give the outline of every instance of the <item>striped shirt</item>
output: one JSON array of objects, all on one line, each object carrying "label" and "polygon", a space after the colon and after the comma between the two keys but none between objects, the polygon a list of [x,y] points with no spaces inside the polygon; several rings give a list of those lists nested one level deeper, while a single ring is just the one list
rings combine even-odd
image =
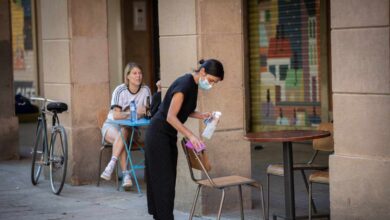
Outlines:
[{"label": "striped shirt", "polygon": [[[141,85],[141,87],[139,91],[135,94],[131,94],[126,84],[122,84],[118,86],[117,86],[113,92],[111,102],[111,109],[115,107],[121,108],[122,112],[123,111],[128,108],[129,108],[130,102],[134,100],[136,104],[137,107],[144,106],[146,106],[147,98],[147,96],[151,97],[151,92],[148,86],[144,85]],[[108,119],[114,120],[113,119],[113,115],[111,110],[108,115]]]}]

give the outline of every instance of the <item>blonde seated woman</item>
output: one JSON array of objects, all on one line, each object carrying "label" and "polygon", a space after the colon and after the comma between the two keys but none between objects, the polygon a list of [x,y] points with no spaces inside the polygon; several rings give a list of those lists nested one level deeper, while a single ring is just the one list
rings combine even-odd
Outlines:
[{"label": "blonde seated woman", "polygon": [[111,109],[105,122],[102,127],[102,136],[105,142],[111,143],[113,145],[112,156],[110,161],[101,175],[101,179],[110,180],[118,159],[120,159],[120,163],[123,176],[122,187],[127,188],[132,186],[132,183],[130,173],[127,169],[126,162],[127,155],[122,138],[120,134],[121,130],[125,140],[128,140],[131,129],[110,123],[108,122],[111,120],[115,120],[128,119],[130,116],[129,106],[132,101],[135,101],[137,108],[137,114],[138,118],[145,116],[145,108],[148,96],[151,97],[151,93],[149,87],[142,84],[143,76],[141,67],[135,63],[128,63],[125,68],[124,73],[125,83],[117,86],[113,92],[111,102]]}]

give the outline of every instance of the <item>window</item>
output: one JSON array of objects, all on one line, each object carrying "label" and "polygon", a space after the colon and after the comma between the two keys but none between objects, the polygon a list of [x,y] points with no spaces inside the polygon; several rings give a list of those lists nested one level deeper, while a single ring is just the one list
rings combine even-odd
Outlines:
[{"label": "window", "polygon": [[[326,79],[328,73],[324,71],[324,65],[328,65],[325,57],[320,55],[320,51],[325,52],[327,48],[320,48],[326,46],[327,29],[321,26],[326,26],[327,4],[325,0],[285,1],[253,0],[248,0],[249,13],[249,43],[250,51],[256,51],[256,53],[251,53],[249,59],[250,74],[248,86],[250,85],[250,128],[252,132],[280,128],[292,128],[296,127],[305,128],[316,126],[321,122],[324,109],[323,102],[328,103],[327,97],[321,97],[321,81]],[[268,68],[253,68],[259,66]]]}]

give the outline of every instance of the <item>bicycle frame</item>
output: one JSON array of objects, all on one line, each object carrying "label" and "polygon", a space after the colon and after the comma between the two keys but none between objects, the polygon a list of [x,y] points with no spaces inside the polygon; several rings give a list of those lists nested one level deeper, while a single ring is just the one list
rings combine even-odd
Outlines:
[{"label": "bicycle frame", "polygon": [[[40,106],[41,111],[38,118],[38,123],[42,123],[43,129],[44,141],[43,146],[44,144],[44,165],[48,165],[49,163],[50,148],[48,136],[47,131],[47,121],[46,114],[52,115],[52,126],[53,128],[56,124],[57,121],[59,126],[60,125],[60,121],[59,121],[57,113],[53,113],[49,111],[46,110],[46,106],[47,102],[56,102],[53,100],[44,98],[36,97],[31,97],[30,99],[32,100],[41,101],[41,108]],[[38,125],[37,128],[38,130]]]},{"label": "bicycle frame", "polygon": [[[64,103],[40,97],[31,97],[30,99],[34,101],[41,101],[40,112],[38,118],[38,124],[36,134],[36,139],[34,145],[31,172],[31,180],[33,185],[37,184],[43,166],[50,166],[49,173],[51,187],[53,193],[59,195],[64,185],[66,174],[67,158],[68,156],[67,137],[65,129],[60,123],[58,115],[67,109],[67,105]],[[50,134],[48,134],[47,115],[48,114],[52,116],[52,125]],[[49,107],[48,103],[53,102],[54,104]],[[38,154],[40,154],[40,159],[36,159]],[[50,135],[50,138],[47,136]]]}]

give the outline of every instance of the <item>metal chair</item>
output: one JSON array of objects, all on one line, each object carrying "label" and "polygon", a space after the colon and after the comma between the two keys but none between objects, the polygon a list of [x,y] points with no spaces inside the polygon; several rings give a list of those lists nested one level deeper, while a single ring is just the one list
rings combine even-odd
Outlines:
[{"label": "metal chair", "polygon": [[[309,192],[308,182],[306,177],[305,170],[324,170],[328,169],[328,166],[323,164],[318,164],[314,163],[317,156],[320,151],[329,152],[329,153],[333,152],[334,148],[333,135],[333,123],[321,123],[318,128],[318,130],[323,130],[331,132],[331,136],[325,138],[317,139],[313,140],[313,147],[314,151],[312,156],[307,163],[297,163],[293,165],[293,170],[300,171],[302,175],[305,185],[307,191]],[[271,175],[284,177],[284,171],[283,164],[279,163],[277,164],[272,164],[268,165],[266,173],[267,173],[267,213],[269,213],[270,197],[270,177]],[[317,212],[314,202],[312,200],[308,200],[312,202],[312,207],[315,213]]]},{"label": "metal chair", "polygon": [[[312,184],[314,183],[321,184],[325,184],[329,185],[329,171],[315,171],[317,172],[313,172],[309,177],[309,201],[311,201],[312,201]],[[309,211],[309,220],[313,219],[312,218],[312,203],[310,202],[309,203],[308,207]],[[326,215],[321,215],[329,218],[327,219],[330,219],[330,215],[328,214]]]},{"label": "metal chair", "polygon": [[[218,189],[222,191],[222,197],[221,197],[219,209],[217,217],[218,220],[220,219],[225,196],[225,188],[234,187],[238,186],[240,203],[241,219],[244,219],[243,205],[242,192],[242,185],[250,186],[256,188],[260,190],[263,219],[266,217],[264,206],[264,201],[263,188],[261,184],[254,180],[240,176],[234,176],[236,175],[220,177],[211,178],[208,172],[212,169],[208,161],[208,157],[205,151],[200,152],[202,153],[197,153],[192,149],[188,149],[186,146],[187,139],[183,138],[181,144],[187,160],[191,177],[192,180],[198,185],[195,197],[192,206],[189,219],[191,220],[193,217],[199,193],[202,187],[208,187]],[[196,179],[193,173],[193,169],[199,170],[203,172],[207,178],[203,179]]]},{"label": "metal chair", "polygon": [[[100,180],[101,168],[102,152],[106,149],[112,148],[112,144],[108,143],[106,143],[103,139],[102,141],[102,145],[99,152],[99,162],[98,169],[97,182],[97,186],[101,185],[100,184]],[[102,109],[97,112],[97,121],[100,131],[107,117],[108,111],[107,109]],[[118,162],[117,164],[115,174],[116,174],[115,178],[117,191],[118,189],[119,191],[118,174]]]}]

